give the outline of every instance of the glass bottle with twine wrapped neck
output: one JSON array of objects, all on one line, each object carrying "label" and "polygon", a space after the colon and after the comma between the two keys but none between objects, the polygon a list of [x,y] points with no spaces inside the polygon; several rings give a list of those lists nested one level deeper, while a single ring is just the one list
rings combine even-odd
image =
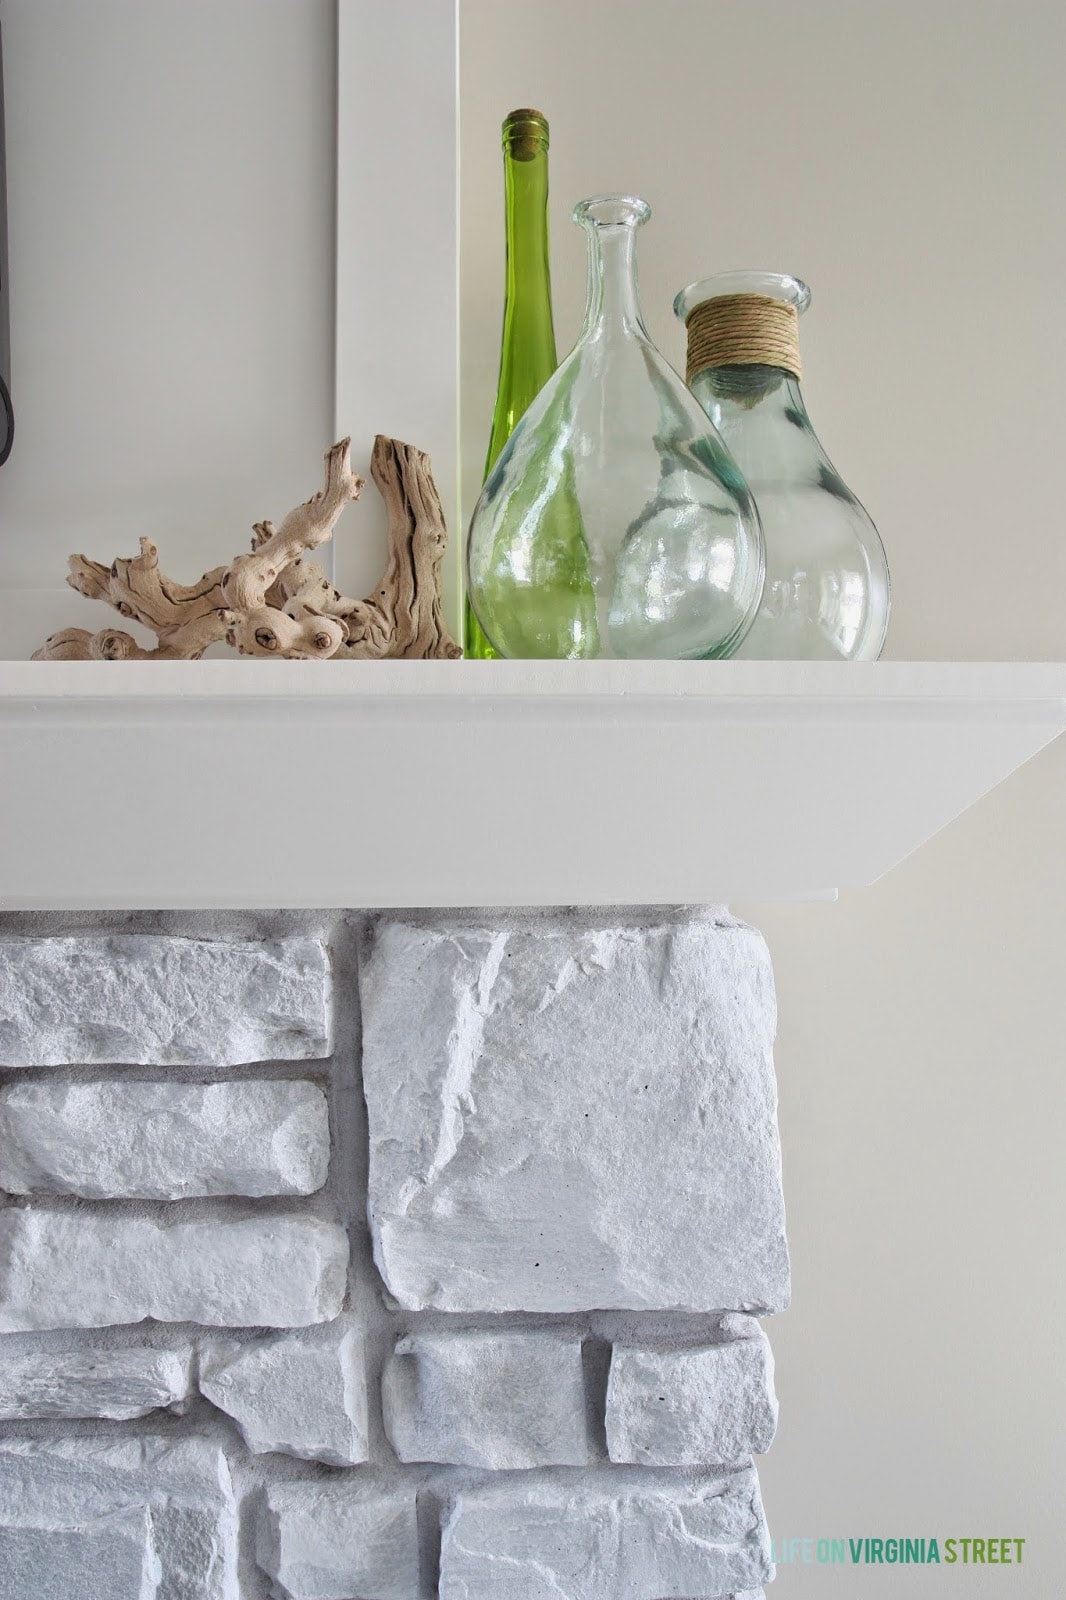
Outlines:
[{"label": "glass bottle with twine wrapped neck", "polygon": [[810,302],[810,289],[793,276],[736,271],[694,283],[678,294],[674,309],[686,326],[688,338],[687,381],[744,473],[759,508],[766,542],[766,579],[760,613],[736,652],[739,657],[770,659],[876,659],[883,649],[890,613],[890,578],[883,546],[871,518],[831,464],[813,429],[802,398],[798,319]]},{"label": "glass bottle with twine wrapped neck", "polygon": [[467,546],[468,590],[479,625],[501,656],[703,659],[730,655],[756,615],[764,573],[762,534],[748,486],[699,405],[649,339],[640,309],[635,274],[635,235],[651,214],[644,200],[613,194],[582,201],[573,213],[588,241],[588,304],[579,341],[516,426],[486,482],[472,519]]}]

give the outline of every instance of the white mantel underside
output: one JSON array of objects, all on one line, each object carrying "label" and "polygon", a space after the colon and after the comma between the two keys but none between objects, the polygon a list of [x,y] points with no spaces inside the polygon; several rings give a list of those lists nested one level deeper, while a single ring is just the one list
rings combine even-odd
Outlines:
[{"label": "white mantel underside", "polygon": [[876,880],[1066,728],[1066,665],[909,663],[273,663],[212,661],[199,663],[0,663],[0,905],[10,908],[323,907],[702,903],[820,896]]}]

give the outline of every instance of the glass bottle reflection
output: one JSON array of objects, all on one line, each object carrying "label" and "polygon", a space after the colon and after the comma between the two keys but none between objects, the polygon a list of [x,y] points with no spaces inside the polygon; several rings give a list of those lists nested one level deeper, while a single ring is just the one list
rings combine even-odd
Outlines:
[{"label": "glass bottle reflection", "polygon": [[708,658],[730,654],[754,619],[763,585],[763,547],[757,512],[743,477],[698,404],[655,348],[643,324],[635,278],[635,235],[651,213],[643,200],[609,195],[580,203],[573,216],[588,234],[588,305],[579,341],[519,423],[486,482],[472,519],[467,550],[469,595],[480,625],[495,649],[505,656]]},{"label": "glass bottle reflection", "polygon": [[883,649],[890,613],[890,579],[884,548],[871,518],[831,464],[813,429],[801,394],[797,320],[810,302],[810,289],[796,278],[772,273],[727,273],[690,285],[677,296],[674,309],[689,331],[688,383],[742,469],[758,505],[766,542],[766,583],[758,616],[736,653],[747,658],[806,659],[875,659]]}]

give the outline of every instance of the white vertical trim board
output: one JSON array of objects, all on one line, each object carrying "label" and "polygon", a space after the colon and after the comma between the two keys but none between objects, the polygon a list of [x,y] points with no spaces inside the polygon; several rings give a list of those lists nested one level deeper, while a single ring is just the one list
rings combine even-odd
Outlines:
[{"label": "white vertical trim board", "polygon": [[[373,436],[381,431],[428,451],[448,522],[450,543],[444,579],[447,616],[458,637],[458,572],[461,535],[458,501],[458,0],[338,0],[338,52],[336,430],[353,438],[353,463],[367,477]],[[384,547],[384,516],[375,491],[369,487],[338,530],[335,558],[337,580],[346,593],[364,593],[378,576]]]}]

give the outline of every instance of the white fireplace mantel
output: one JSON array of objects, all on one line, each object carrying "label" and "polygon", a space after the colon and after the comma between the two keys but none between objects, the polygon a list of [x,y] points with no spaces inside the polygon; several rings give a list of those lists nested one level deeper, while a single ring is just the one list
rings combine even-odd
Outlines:
[{"label": "white fireplace mantel", "polygon": [[[827,896],[877,879],[1066,728],[1066,665],[703,663],[47,663],[0,661],[0,906],[50,908],[641,904]],[[336,427],[365,451],[379,428],[415,441],[432,454],[452,528],[462,528],[454,466],[457,458],[457,7],[437,6],[414,42],[405,9],[343,0],[338,12],[338,196],[360,195],[360,206],[337,206]],[[0,585],[0,653],[27,656],[52,629],[74,622],[101,627],[108,614],[65,592]],[[383,544],[369,524],[382,510],[370,496],[361,513],[371,582]],[[391,249],[366,252],[366,216],[387,217]],[[453,629],[459,624],[453,559],[447,585]],[[361,593],[359,573],[346,572],[344,587]],[[367,154],[388,147],[385,167]]]},{"label": "white fireplace mantel", "polygon": [[359,907],[658,904],[819,897],[874,882],[1066,728],[1066,665],[907,663],[277,663],[212,661],[199,663],[0,663],[0,904],[6,908]]}]

